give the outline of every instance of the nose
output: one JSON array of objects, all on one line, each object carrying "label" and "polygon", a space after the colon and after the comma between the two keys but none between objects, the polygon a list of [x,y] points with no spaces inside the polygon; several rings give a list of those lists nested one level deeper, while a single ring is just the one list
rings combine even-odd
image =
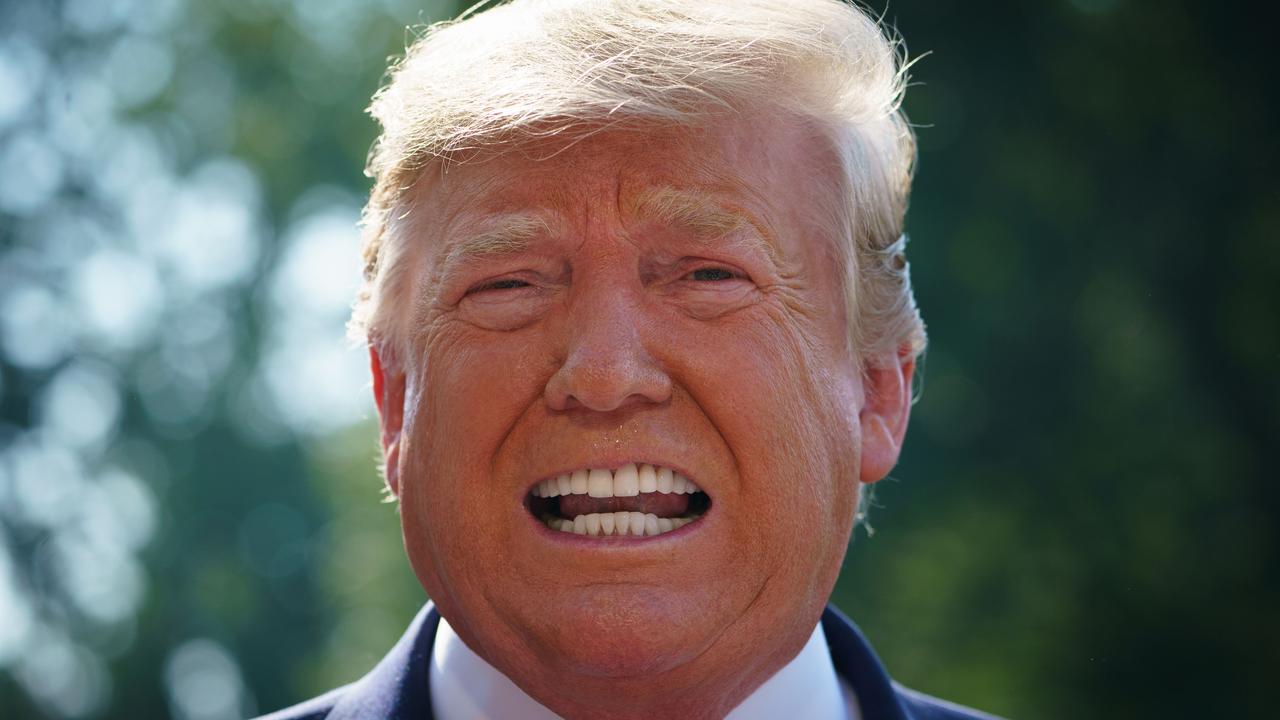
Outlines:
[{"label": "nose", "polygon": [[645,346],[643,329],[645,321],[640,301],[615,287],[598,288],[584,293],[571,304],[567,319],[565,360],[547,383],[544,394],[549,407],[561,411],[582,408],[600,412],[609,412],[633,405],[664,403],[671,397],[672,381],[664,368]]}]

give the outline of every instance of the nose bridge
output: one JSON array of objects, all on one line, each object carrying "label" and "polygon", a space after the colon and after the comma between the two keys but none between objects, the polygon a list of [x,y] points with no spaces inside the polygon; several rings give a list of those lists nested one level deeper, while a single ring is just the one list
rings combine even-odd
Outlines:
[{"label": "nose bridge", "polygon": [[620,359],[633,344],[642,345],[640,334],[643,309],[640,299],[623,277],[598,276],[585,278],[579,283],[570,305],[569,324],[570,352],[604,352],[615,349]]},{"label": "nose bridge", "polygon": [[583,407],[599,411],[610,411],[632,402],[661,403],[670,396],[670,381],[662,367],[645,345],[645,309],[641,293],[624,278],[600,274],[584,278],[574,289],[569,303],[564,332],[563,363],[547,385],[548,404],[557,409]]}]

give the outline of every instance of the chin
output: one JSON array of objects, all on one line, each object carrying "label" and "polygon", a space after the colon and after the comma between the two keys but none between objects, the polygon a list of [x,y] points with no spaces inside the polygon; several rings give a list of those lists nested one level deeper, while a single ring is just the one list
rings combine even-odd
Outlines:
[{"label": "chin", "polygon": [[532,642],[538,655],[571,674],[588,677],[618,679],[659,676],[687,664],[705,651],[712,639],[712,626],[701,603],[668,590],[635,585],[607,585],[590,587],[569,593],[557,602],[559,621],[543,621],[533,625]]}]

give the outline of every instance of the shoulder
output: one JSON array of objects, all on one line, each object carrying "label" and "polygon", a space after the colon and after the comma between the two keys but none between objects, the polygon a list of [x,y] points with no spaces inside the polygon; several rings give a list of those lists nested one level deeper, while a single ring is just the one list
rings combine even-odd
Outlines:
[{"label": "shoulder", "polygon": [[261,717],[256,720],[353,720],[369,718],[431,718],[431,708],[428,676],[431,650],[440,617],[431,603],[427,603],[414,619],[403,636],[372,670],[359,680],[302,703]]},{"label": "shoulder", "polygon": [[323,695],[313,698],[302,703],[261,716],[255,720],[322,720],[328,716],[345,693],[348,685],[331,691]]},{"label": "shoulder", "polygon": [[1001,720],[995,716],[965,707],[918,692],[894,682],[893,687],[911,720]]},{"label": "shoulder", "polygon": [[821,622],[836,671],[853,689],[864,717],[891,720],[999,720],[994,716],[983,713],[911,690],[893,681],[863,634],[851,620],[832,605],[827,605]]}]

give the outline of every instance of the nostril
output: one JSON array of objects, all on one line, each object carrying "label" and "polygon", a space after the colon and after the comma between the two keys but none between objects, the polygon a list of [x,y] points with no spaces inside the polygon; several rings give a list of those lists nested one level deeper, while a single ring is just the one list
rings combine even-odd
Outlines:
[{"label": "nostril", "polygon": [[550,379],[543,393],[549,406],[555,410],[589,409],[598,412],[611,412],[635,403],[663,403],[671,397],[672,381],[664,369],[651,359],[626,359],[616,362],[601,361],[584,363],[581,359],[570,358]]}]

